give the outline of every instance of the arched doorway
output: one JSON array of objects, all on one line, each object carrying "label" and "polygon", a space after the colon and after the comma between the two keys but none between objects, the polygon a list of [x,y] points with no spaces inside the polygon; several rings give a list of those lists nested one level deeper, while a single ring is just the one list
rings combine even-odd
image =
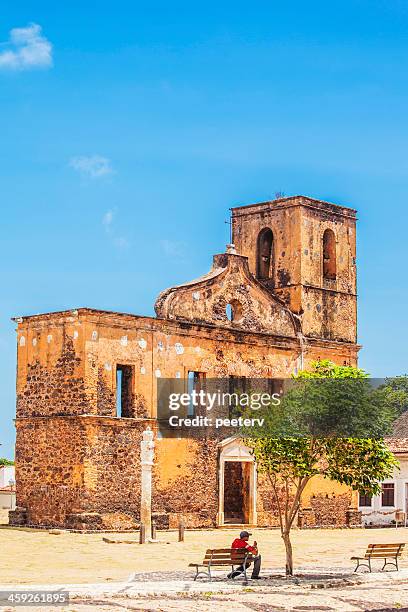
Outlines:
[{"label": "arched doorway", "polygon": [[222,441],[219,445],[220,450],[219,461],[219,506],[217,520],[217,526],[234,525],[257,525],[256,500],[256,466],[253,455],[241,439],[233,437]]}]

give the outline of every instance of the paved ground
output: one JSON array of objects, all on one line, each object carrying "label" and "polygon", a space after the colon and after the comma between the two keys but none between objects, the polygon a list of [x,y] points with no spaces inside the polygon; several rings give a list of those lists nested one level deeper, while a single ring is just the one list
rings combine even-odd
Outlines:
[{"label": "paved ground", "polygon": [[[330,572],[317,568],[314,572],[301,570],[295,579],[287,581],[283,576],[268,571],[263,581],[251,582],[247,585],[227,583],[220,578],[213,583],[196,584],[187,576],[159,576],[158,572],[152,577],[145,574],[133,576],[128,583],[81,585],[55,585],[54,589],[68,589],[72,596],[70,604],[61,608],[41,607],[41,612],[49,612],[58,610],[74,612],[141,610],[151,612],[196,611],[200,612],[215,611],[219,612],[320,611],[343,611],[348,612],[363,611],[408,610],[408,570],[397,573],[363,575],[350,577],[342,572]],[[34,610],[34,608],[18,608],[3,606],[0,610]],[[48,585],[35,585],[35,589],[44,589]]]},{"label": "paved ground", "polygon": [[[102,534],[77,534],[65,532],[54,536],[45,531],[1,528],[0,533],[1,554],[0,559],[0,582],[28,584],[39,583],[94,583],[116,581],[125,582],[132,572],[143,570],[147,572],[175,570],[186,571],[188,563],[200,561],[206,548],[229,546],[236,532],[229,530],[186,531],[184,543],[178,543],[176,532],[158,532],[159,543],[141,545],[137,544],[137,534],[117,534],[108,536],[134,540],[135,544],[106,544]],[[348,570],[354,568],[350,558],[353,554],[361,554],[369,542],[408,541],[408,528],[393,529],[363,530],[301,530],[293,532],[295,567],[307,567],[324,566]],[[282,569],[284,565],[284,547],[278,530],[254,530],[254,536],[258,542],[263,560],[263,567],[267,569]],[[408,562],[403,560],[402,565],[408,567]]]},{"label": "paved ground", "polygon": [[137,545],[137,534],[109,534],[108,538],[134,540],[132,544],[108,544],[103,541],[103,534],[73,534],[66,532],[54,536],[46,531],[0,528],[0,589],[15,588],[68,588],[74,597],[66,608],[22,608],[4,607],[0,610],[62,610],[66,612],[142,610],[151,611],[211,611],[224,612],[303,610],[351,611],[408,610],[408,561],[402,560],[402,571],[353,576],[350,555],[363,552],[369,542],[408,542],[408,530],[404,528],[369,530],[306,530],[293,532],[296,577],[288,582],[283,576],[284,552],[279,532],[275,530],[253,530],[263,557],[263,580],[250,582],[247,586],[225,580],[225,572],[218,573],[214,582],[193,583],[188,562],[199,561],[206,547],[221,547],[230,544],[236,532],[228,530],[186,531],[184,543],[178,543],[176,532],[159,532],[159,543]]}]

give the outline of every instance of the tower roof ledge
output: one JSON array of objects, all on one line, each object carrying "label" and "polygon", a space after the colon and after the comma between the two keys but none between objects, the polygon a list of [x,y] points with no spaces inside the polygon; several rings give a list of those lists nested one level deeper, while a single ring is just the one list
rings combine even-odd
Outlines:
[{"label": "tower roof ledge", "polygon": [[356,217],[357,211],[350,207],[302,195],[294,195],[286,197],[239,206],[231,207],[232,214],[233,216],[238,215],[242,210],[242,214],[246,214],[247,209],[252,209],[248,211],[248,213],[255,212],[253,209],[258,207],[260,210],[269,209],[275,207],[284,208],[282,207],[305,206],[312,208],[317,208],[321,210],[326,210],[332,213],[344,215],[350,217]]}]

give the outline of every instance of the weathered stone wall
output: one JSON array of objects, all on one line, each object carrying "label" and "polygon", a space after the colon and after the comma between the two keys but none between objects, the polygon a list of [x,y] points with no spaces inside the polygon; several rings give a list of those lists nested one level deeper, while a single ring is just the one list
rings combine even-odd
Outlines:
[{"label": "weathered stone wall", "polygon": [[84,460],[87,447],[86,423],[72,417],[50,417],[52,418],[17,419],[16,460],[17,506],[27,509],[27,524],[63,526],[67,515],[75,509],[80,511],[84,506],[85,476],[85,467]]},{"label": "weathered stone wall", "polygon": [[[41,413],[42,403],[45,410],[56,410],[56,406],[64,402],[60,394],[64,393],[63,385],[70,379],[77,379],[81,381],[84,377],[84,356],[83,329],[78,316],[78,310],[59,313],[51,313],[38,316],[17,319],[17,396],[21,396],[23,391],[27,391],[27,401],[21,407],[22,411],[21,416],[31,414],[35,411]],[[74,398],[64,395],[67,402],[78,407],[77,394],[77,388]],[[37,375],[43,376],[44,370],[49,378],[53,378],[52,388],[44,378],[38,380]],[[49,394],[58,388],[59,395]],[[45,390],[47,383],[49,393]],[[30,380],[31,372],[34,377]],[[29,387],[24,389],[30,383]]]},{"label": "weathered stone wall", "polygon": [[350,493],[344,493],[338,495],[318,494],[310,499],[310,507],[303,507],[300,511],[298,517],[298,525],[303,528],[308,527],[340,527],[349,526],[348,517],[348,511],[350,507],[351,497]]},{"label": "weathered stone wall", "polygon": [[[71,414],[90,414],[116,417],[116,366],[130,364],[134,372],[132,393],[134,414],[139,417],[154,416],[156,400],[156,382],[158,378],[173,377],[187,378],[189,371],[205,372],[208,377],[238,376],[247,377],[286,377],[299,367],[302,350],[305,364],[312,360],[329,356],[338,363],[349,361],[355,364],[358,347],[352,343],[333,343],[318,339],[301,342],[298,337],[284,337],[263,333],[254,334],[247,331],[228,327],[218,328],[174,321],[170,322],[150,318],[81,309],[74,316],[72,312],[44,315],[46,326],[41,316],[28,318],[18,325],[19,338],[29,339],[35,335],[38,343],[28,351],[27,343],[18,347],[17,416],[31,416]],[[75,328],[80,330],[80,337],[75,338],[67,325],[67,319],[75,319]]]},{"label": "weathered stone wall", "polygon": [[[279,527],[279,518],[278,505],[271,489],[271,486],[266,476],[262,474],[258,474],[257,499],[257,511],[258,525],[264,527]],[[283,493],[284,492],[280,491],[282,501],[284,498]]]},{"label": "weathered stone wall", "polygon": [[54,363],[48,365],[40,361],[39,357],[35,356],[33,361],[25,364],[24,371],[26,375],[24,380],[18,380],[18,386],[16,414],[17,418],[33,416],[52,415],[68,415],[89,413],[91,409],[85,390],[84,380],[82,374],[82,361],[75,351],[73,340],[69,336],[63,335],[60,355]]},{"label": "weathered stone wall", "polygon": [[301,284],[301,229],[302,219],[300,202],[296,201],[291,204],[284,201],[266,202],[251,206],[232,209],[232,239],[238,253],[247,257],[251,274],[256,275],[257,243],[259,233],[265,228],[272,229],[274,241],[274,267],[271,285],[277,287]]},{"label": "weathered stone wall", "polygon": [[358,512],[358,494],[345,485],[337,483],[328,479],[318,476],[314,476],[308,483],[302,495],[301,504],[301,510],[298,517],[298,525],[301,527],[329,527],[333,526],[338,527],[361,525],[361,513]]},{"label": "weathered stone wall", "polygon": [[101,525],[103,529],[119,529],[134,528],[139,524],[140,516],[140,484],[141,480],[140,445],[143,430],[149,425],[148,421],[136,419],[87,419],[86,435],[85,474],[86,508],[102,516]]},{"label": "weathered stone wall", "polygon": [[167,514],[170,528],[176,528],[182,519],[187,527],[215,527],[218,508],[218,477],[217,473],[218,459],[218,440],[214,439],[202,440],[189,440],[162,439],[157,441],[156,450],[157,458],[154,470],[154,476],[153,511],[159,515]]},{"label": "weathered stone wall", "polygon": [[[195,281],[162,292],[156,302],[155,307],[158,316],[168,319],[185,320],[235,328],[252,332],[262,332],[271,333],[278,336],[295,337],[297,332],[297,321],[283,303],[270,293],[250,274],[246,257],[228,253],[214,256],[212,271]],[[229,321],[226,310],[228,303],[232,307],[233,317]]]},{"label": "weathered stone wall", "polygon": [[322,290],[309,287],[302,288],[302,301],[305,307],[304,313],[302,317],[302,324],[308,331],[309,337],[330,339],[334,338],[339,341],[350,342],[355,342],[356,327],[357,307],[355,296],[344,293],[328,290],[320,291]]},{"label": "weathered stone wall", "polygon": [[[356,295],[356,212],[352,209],[322,203],[317,207],[313,200],[310,205],[302,206],[302,223],[301,227],[303,256],[302,261],[302,283],[307,286],[313,286],[326,287],[337,291]],[[336,280],[332,283],[323,278],[322,254],[323,240],[323,235],[326,229],[332,229],[336,239]]]},{"label": "weathered stone wall", "polygon": [[[248,377],[284,377],[299,367],[300,347],[298,340],[244,332],[232,329],[217,329],[178,322],[171,322],[81,309],[77,314],[66,313],[65,318],[71,319],[71,329],[61,313],[53,318],[47,314],[46,325],[37,317],[21,322],[20,336],[37,338],[38,342],[29,355],[33,362],[27,362],[27,345],[19,346],[17,426],[17,481],[21,499],[17,503],[28,510],[27,523],[64,525],[76,528],[129,528],[138,524],[140,471],[138,465],[140,434],[149,420],[116,418],[116,364],[131,364],[134,369],[133,393],[134,415],[155,415],[158,377],[188,377],[188,371],[206,372],[207,377],[243,376]],[[181,461],[166,451],[169,470],[160,464],[161,475],[155,467],[154,511],[162,525],[176,526],[181,516],[190,527],[215,526],[218,507],[217,450],[210,443],[211,453],[207,448],[190,449]],[[304,360],[329,357],[340,363],[347,360],[355,363],[356,347],[350,344],[339,345],[318,340],[304,347]],[[274,524],[275,509],[259,509],[259,524]],[[171,449],[171,440],[159,440],[157,449]],[[41,334],[52,335],[50,342],[44,342]],[[80,329],[81,337],[74,338],[73,329]],[[47,347],[44,355],[38,347]],[[59,354],[55,346],[58,337]]]},{"label": "weathered stone wall", "polygon": [[[310,497],[306,493],[302,497],[297,519],[297,526],[301,528],[322,527],[348,527],[361,525],[361,512],[350,507],[353,505],[353,495],[345,486],[329,481],[331,490],[331,494],[322,492],[314,494]],[[260,474],[258,478],[258,495],[257,502],[258,526],[279,527],[278,510],[278,505],[266,477]],[[278,491],[282,505],[285,497],[282,486]],[[317,490],[320,484],[311,480],[311,486]]]},{"label": "weathered stone wall", "polygon": [[69,526],[73,528],[126,529],[138,527],[140,515],[140,446],[141,434],[150,421],[131,419],[101,419],[97,417],[51,417],[17,420],[16,477],[18,482],[17,506],[27,509],[27,523],[50,526]]},{"label": "weathered stone wall", "polygon": [[[276,295],[280,296],[293,312],[299,315],[304,336],[351,342],[356,342],[356,215],[355,210],[299,196],[233,209],[233,240],[239,254],[247,256],[251,273],[256,275],[257,238],[263,228],[271,228],[274,238],[274,268],[273,277],[264,283],[270,287]],[[323,235],[326,229],[333,230],[336,241],[336,280],[323,279]]]},{"label": "weathered stone wall", "polygon": [[[157,381],[161,378],[187,379],[189,371],[204,373],[206,377],[285,378],[314,360],[328,358],[340,364],[356,364],[359,347],[355,343],[355,216],[352,210],[304,198],[292,198],[233,211],[233,232],[238,251],[215,256],[213,270],[200,279],[162,292],[156,303],[157,318],[83,309],[25,317],[18,320],[17,407],[17,479],[18,505],[27,510],[15,513],[13,520],[39,524],[66,525],[74,528],[125,529],[136,526],[139,518],[140,472],[139,457],[141,431],[156,417]],[[161,525],[174,527],[182,517],[188,526],[215,526],[218,509],[218,449],[216,440],[196,441],[157,439],[157,458],[154,470],[154,513]],[[266,226],[274,232],[276,257],[274,274],[269,283],[254,279],[257,235]],[[337,242],[337,279],[332,281],[322,278],[321,257],[322,236],[325,229],[333,229]],[[276,510],[266,492],[265,483],[260,478],[258,496],[259,525],[276,525]],[[125,370],[127,395],[122,399],[126,418],[117,416],[117,369]],[[313,516],[324,521],[328,512],[314,502]],[[231,304],[235,318],[228,320],[226,305]]]}]

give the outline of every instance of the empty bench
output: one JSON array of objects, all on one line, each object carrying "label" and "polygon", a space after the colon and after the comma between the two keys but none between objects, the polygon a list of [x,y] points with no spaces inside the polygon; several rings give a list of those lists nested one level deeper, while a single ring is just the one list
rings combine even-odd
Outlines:
[{"label": "empty bench", "polygon": [[395,567],[398,572],[398,560],[401,556],[406,543],[394,543],[392,544],[369,544],[363,557],[354,556],[350,559],[357,562],[354,572],[356,572],[359,567],[363,566],[368,568],[370,572],[372,571],[371,562],[372,559],[384,559],[384,564],[380,571],[384,570],[387,565],[391,565]]},{"label": "empty bench", "polygon": [[213,567],[227,566],[231,567],[231,573],[239,566],[243,565],[245,582],[247,582],[246,566],[253,560],[253,556],[250,552],[243,548],[241,549],[222,548],[218,549],[207,549],[202,563],[190,563],[188,567],[195,567],[196,571],[195,580],[200,576],[209,577],[210,583],[212,578],[211,571]]}]

